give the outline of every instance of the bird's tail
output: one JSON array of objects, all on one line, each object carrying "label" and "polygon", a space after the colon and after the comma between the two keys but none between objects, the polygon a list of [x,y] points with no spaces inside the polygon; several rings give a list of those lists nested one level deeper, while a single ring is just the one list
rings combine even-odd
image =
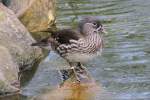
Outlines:
[{"label": "bird's tail", "polygon": [[48,45],[42,42],[34,42],[36,43],[32,43],[31,46],[40,46],[41,47],[46,46]]}]

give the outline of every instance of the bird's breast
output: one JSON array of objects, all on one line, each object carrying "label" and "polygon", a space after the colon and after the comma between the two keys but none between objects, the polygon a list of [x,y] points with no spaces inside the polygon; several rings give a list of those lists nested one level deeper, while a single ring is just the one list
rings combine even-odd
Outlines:
[{"label": "bird's breast", "polygon": [[74,54],[69,54],[66,56],[66,60],[67,59],[71,62],[78,62],[85,63],[91,60],[97,56],[97,54],[93,54],[79,53],[72,53]]}]

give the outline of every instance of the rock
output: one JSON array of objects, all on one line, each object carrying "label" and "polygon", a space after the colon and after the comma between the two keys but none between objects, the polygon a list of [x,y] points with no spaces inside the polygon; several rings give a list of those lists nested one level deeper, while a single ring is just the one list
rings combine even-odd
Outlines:
[{"label": "rock", "polygon": [[[48,28],[54,24],[55,22],[55,0],[12,0],[8,6],[10,9],[14,11],[17,16],[18,16],[21,21],[27,28],[31,33],[36,32],[47,29]],[[36,33],[34,33],[34,34],[38,34]]]},{"label": "rock", "polygon": [[[16,94],[9,95],[0,97],[0,100],[18,100],[22,100],[19,94],[16,93]],[[10,98],[11,98],[12,99],[10,99]]]},{"label": "rock", "polygon": [[18,72],[19,72],[17,67],[18,67],[16,63],[11,60],[13,60],[11,55],[8,50],[8,49],[3,46],[0,46],[0,93],[3,94],[2,91],[6,93],[7,92],[14,92],[18,91],[18,89],[12,86],[11,85],[12,82],[16,80],[17,81]]},{"label": "rock", "polygon": [[11,92],[15,90],[16,88],[16,87],[12,85],[14,84],[17,79],[18,81],[18,75],[19,67],[26,68],[24,67],[28,67],[34,63],[36,63],[33,61],[35,61],[42,56],[42,53],[40,48],[33,48],[29,45],[33,42],[35,42],[35,40],[31,37],[29,33],[26,29],[18,19],[13,12],[6,7],[2,4],[0,2],[0,91],[2,95],[5,92]]}]

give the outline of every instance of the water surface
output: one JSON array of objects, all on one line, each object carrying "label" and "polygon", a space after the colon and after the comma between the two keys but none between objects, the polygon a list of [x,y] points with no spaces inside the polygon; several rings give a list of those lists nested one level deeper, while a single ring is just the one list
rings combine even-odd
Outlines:
[{"label": "water surface", "polygon": [[107,36],[105,36],[105,48],[101,57],[99,57],[88,65],[90,71],[96,80],[104,86],[107,90],[115,93],[119,100],[150,100],[150,12],[149,14],[150,6],[150,0],[58,0],[57,22],[60,28],[66,28],[75,26],[77,21],[83,16],[90,15],[97,16],[103,23],[108,32],[109,32]]},{"label": "water surface", "polygon": [[[149,14],[150,8],[150,0],[57,0],[57,24],[58,28],[66,28],[75,27],[77,23],[81,18],[81,17],[89,15],[96,16],[101,20],[105,28],[108,32],[108,35],[105,36],[105,47],[102,56],[100,56],[93,61],[88,64],[87,65],[90,72],[96,81],[104,87],[108,91],[115,94],[116,100],[150,100],[150,34],[150,12]],[[57,79],[56,74],[53,75],[48,67],[44,72],[40,74],[38,78],[34,80],[35,83],[42,82],[36,88],[44,87],[48,87],[53,84],[57,83],[50,81],[50,77]],[[33,83],[30,81],[25,90],[33,89]],[[25,94],[33,95],[37,93],[38,89],[33,92],[26,91]]]}]

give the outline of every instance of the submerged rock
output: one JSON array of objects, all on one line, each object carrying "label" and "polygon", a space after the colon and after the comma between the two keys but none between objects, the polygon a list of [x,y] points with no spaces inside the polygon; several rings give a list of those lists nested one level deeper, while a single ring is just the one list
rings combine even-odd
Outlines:
[{"label": "submerged rock", "polygon": [[35,42],[36,41],[32,38],[27,30],[18,19],[13,12],[6,7],[2,4],[0,2],[0,90],[1,94],[9,93],[9,92],[16,91],[17,89],[15,85],[14,87],[14,84],[18,78],[19,67],[26,68],[24,67],[29,67],[31,63],[34,63],[38,58],[42,56],[42,53],[40,48],[33,48],[29,45],[33,42]]}]

